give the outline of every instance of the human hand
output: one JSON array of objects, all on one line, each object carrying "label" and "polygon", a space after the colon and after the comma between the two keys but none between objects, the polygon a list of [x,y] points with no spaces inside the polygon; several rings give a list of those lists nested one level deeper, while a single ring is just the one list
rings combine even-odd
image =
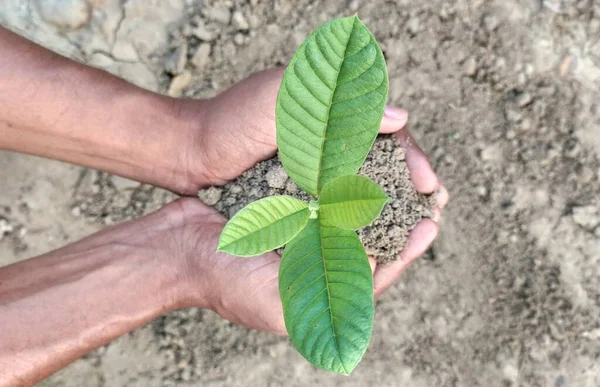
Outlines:
[{"label": "human hand", "polygon": [[[195,146],[200,152],[187,152],[199,161],[185,164],[194,166],[196,172],[191,174],[201,181],[216,185],[222,184],[236,177],[259,162],[274,155],[276,151],[275,120],[274,114],[276,97],[283,73],[283,69],[274,69],[255,74],[213,99],[204,102],[204,115]],[[215,274],[215,280],[211,287],[215,301],[212,307],[222,316],[232,321],[254,328],[285,334],[277,284],[277,274],[280,258],[275,252],[251,259],[238,258],[219,253],[210,266],[221,268]],[[388,107],[381,125],[381,133],[396,133],[402,146],[406,148],[406,160],[416,191],[427,194],[437,192],[437,204],[432,219],[422,219],[410,233],[407,245],[401,254],[400,259],[388,265],[377,265],[375,260],[371,260],[374,276],[375,296],[381,295],[416,258],[423,254],[437,236],[440,211],[448,202],[448,193],[440,183],[425,155],[405,128],[408,114],[401,109]],[[216,227],[214,234],[214,247],[222,225]]]}]

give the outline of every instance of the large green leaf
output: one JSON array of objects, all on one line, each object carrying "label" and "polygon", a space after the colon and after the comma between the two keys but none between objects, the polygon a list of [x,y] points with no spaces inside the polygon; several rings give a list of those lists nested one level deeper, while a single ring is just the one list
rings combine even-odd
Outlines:
[{"label": "large green leaf", "polygon": [[253,256],[262,254],[282,246],[288,242],[302,230],[308,221],[310,214],[307,203],[289,196],[274,196],[259,200],[250,204],[238,212],[226,225],[221,234],[217,251],[224,251],[236,256]]},{"label": "large green leaf", "polygon": [[368,177],[356,175],[338,177],[326,185],[322,189],[319,201],[320,214],[327,219],[331,224],[344,229],[355,230],[366,226],[372,223],[380,214],[388,198],[384,191],[375,183],[371,181]]},{"label": "large green leaf", "polygon": [[383,114],[388,91],[388,79],[385,60],[378,44],[370,32],[356,16],[331,20],[313,32],[296,52],[285,72],[278,96],[276,108],[277,140],[281,162],[293,181],[310,194],[317,196],[325,184],[339,176],[355,174],[363,163],[377,135]]},{"label": "large green leaf", "polygon": [[374,311],[372,274],[366,253],[355,232],[322,225],[319,219],[311,219],[301,233],[288,243],[285,249],[279,272],[279,286],[283,307],[286,328],[295,347],[313,365],[331,371],[348,375],[358,364],[367,348],[372,332]]}]

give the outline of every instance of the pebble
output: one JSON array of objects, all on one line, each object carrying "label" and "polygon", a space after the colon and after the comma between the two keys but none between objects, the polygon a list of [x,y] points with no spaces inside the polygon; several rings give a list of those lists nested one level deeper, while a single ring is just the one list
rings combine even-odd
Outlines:
[{"label": "pebble", "polygon": [[175,75],[181,74],[185,70],[185,66],[187,62],[188,46],[186,42],[184,42],[178,47],[177,47],[173,53],[167,57],[164,63],[165,70],[169,73]]},{"label": "pebble", "polygon": [[201,190],[198,195],[201,200],[206,204],[212,206],[216,204],[221,198],[222,194],[222,189],[217,187],[209,187],[209,188],[205,190]]},{"label": "pebble", "polygon": [[8,220],[1,218],[0,221],[0,241],[3,239],[4,235],[10,233],[14,230],[12,226],[8,221]]},{"label": "pebble", "polygon": [[201,43],[198,47],[191,61],[194,66],[199,69],[203,69],[209,63],[210,59],[211,49],[211,45],[207,43]]},{"label": "pebble", "polygon": [[243,45],[245,41],[245,36],[241,33],[237,33],[234,37],[234,43],[237,45]]},{"label": "pebble", "polygon": [[46,22],[64,30],[76,30],[89,22],[91,15],[91,7],[86,0],[36,0],[35,4],[42,19]]},{"label": "pebble", "polygon": [[486,197],[488,193],[488,189],[484,186],[482,185],[475,187],[476,194],[480,197]]},{"label": "pebble", "polygon": [[269,187],[273,188],[284,189],[288,176],[284,168],[280,166],[275,168],[274,168],[267,172],[266,177],[267,183]]},{"label": "pebble", "polygon": [[600,225],[600,212],[595,206],[590,205],[586,206],[582,206],[574,207],[572,211],[572,217],[575,223],[589,231],[594,231],[594,229]]},{"label": "pebble", "polygon": [[207,18],[217,22],[224,25],[228,25],[231,20],[231,10],[224,6],[219,6],[207,9],[204,13]]},{"label": "pebble", "polygon": [[238,11],[237,11],[233,13],[232,20],[234,27],[235,27],[239,30],[246,31],[249,29],[249,24],[248,22],[242,13]]},{"label": "pebble", "polygon": [[123,177],[117,176],[112,176],[111,180],[117,190],[121,190],[132,189],[139,187],[139,183],[135,181]]},{"label": "pebble", "polygon": [[462,70],[463,74],[469,76],[473,76],[476,74],[477,70],[477,62],[476,58],[473,56],[469,58],[463,63],[463,65]]},{"label": "pebble", "polygon": [[521,92],[523,93],[520,93],[515,96],[515,100],[516,104],[520,107],[524,107],[530,104],[533,100],[533,99],[530,93],[526,92]]},{"label": "pebble", "polygon": [[358,0],[351,0],[348,6],[348,7],[351,12],[355,12],[359,9],[360,5],[360,1]]},{"label": "pebble", "polygon": [[168,95],[174,97],[178,97],[182,96],[183,91],[190,83],[192,79],[192,74],[188,71],[186,71],[181,74],[173,78],[169,87],[168,91]]},{"label": "pebble", "polygon": [[513,107],[507,106],[505,109],[505,114],[508,121],[513,122],[519,122],[521,121],[523,117],[522,113],[514,108]]},{"label": "pebble", "polygon": [[559,76],[564,77],[570,74],[575,66],[576,62],[576,58],[572,55],[566,55],[560,62],[557,67],[557,71]]},{"label": "pebble", "polygon": [[500,23],[500,22],[497,16],[492,14],[485,14],[482,20],[482,24],[485,30],[489,33],[495,31],[498,27]]},{"label": "pebble", "polygon": [[218,30],[210,26],[208,26],[203,23],[199,23],[192,31],[192,34],[199,39],[208,42],[215,41],[218,36]]},{"label": "pebble", "polygon": [[418,17],[414,16],[415,17],[410,18],[408,22],[407,23],[407,32],[412,35],[413,35],[417,34],[420,30],[421,26],[420,20]]}]

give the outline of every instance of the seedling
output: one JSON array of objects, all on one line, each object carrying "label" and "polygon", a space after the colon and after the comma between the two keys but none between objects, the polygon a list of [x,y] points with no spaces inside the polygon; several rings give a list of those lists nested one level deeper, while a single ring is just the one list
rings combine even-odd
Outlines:
[{"label": "seedling", "polygon": [[381,188],[368,178],[356,174],[374,143],[382,119],[388,91],[388,79],[385,61],[381,49],[373,36],[356,15],[330,21],[313,32],[296,52],[285,72],[278,94],[276,108],[277,141],[280,160],[291,179],[301,188],[316,198],[310,204],[289,196],[274,196],[253,202],[236,214],[226,225],[221,235],[217,250],[244,257],[255,256],[285,246],[279,272],[279,287],[287,331],[297,350],[316,367],[348,375],[359,363],[367,348],[372,334],[374,309],[372,274],[366,253],[355,231],[369,224],[378,217],[388,198]]}]

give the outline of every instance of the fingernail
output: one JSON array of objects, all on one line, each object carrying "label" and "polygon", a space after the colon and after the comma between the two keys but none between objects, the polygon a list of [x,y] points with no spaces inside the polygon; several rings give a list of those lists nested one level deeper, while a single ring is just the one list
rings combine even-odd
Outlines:
[{"label": "fingernail", "polygon": [[401,121],[406,121],[408,116],[408,113],[403,109],[392,106],[387,106],[385,109],[384,114],[389,118]]}]

